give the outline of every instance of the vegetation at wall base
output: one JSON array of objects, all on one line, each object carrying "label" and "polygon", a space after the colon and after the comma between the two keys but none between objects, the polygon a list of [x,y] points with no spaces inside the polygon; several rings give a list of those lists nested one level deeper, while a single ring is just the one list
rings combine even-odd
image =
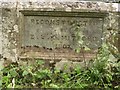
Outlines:
[{"label": "vegetation at wall base", "polygon": [[86,89],[93,88],[97,90],[98,89],[109,89],[111,90],[117,88],[117,89],[119,88],[120,90],[120,61],[118,60],[114,61],[110,58],[114,56],[105,48],[107,48],[105,44],[102,49],[101,47],[100,49],[97,56],[94,60],[93,64],[88,68],[84,69],[82,69],[79,67],[76,68],[72,71],[68,73],[64,72],[60,70],[55,70],[57,69],[52,70],[48,68],[43,68],[44,64],[43,60],[36,60],[34,64],[26,65],[20,65],[16,62],[9,65],[3,69],[2,88],[77,88]]}]

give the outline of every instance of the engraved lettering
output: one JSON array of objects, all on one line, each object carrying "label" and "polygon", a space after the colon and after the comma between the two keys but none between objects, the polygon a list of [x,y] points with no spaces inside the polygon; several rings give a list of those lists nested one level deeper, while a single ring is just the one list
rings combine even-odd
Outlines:
[{"label": "engraved lettering", "polygon": [[37,24],[39,24],[39,20],[37,18],[36,23]]},{"label": "engraved lettering", "polygon": [[84,21],[84,26],[88,25],[87,24],[87,21]]},{"label": "engraved lettering", "polygon": [[56,25],[59,25],[59,21],[61,20],[56,20]]},{"label": "engraved lettering", "polygon": [[[24,33],[25,31],[24,38],[25,38],[24,42],[23,41],[24,45],[31,45],[33,46],[38,45],[39,47],[54,48],[58,47],[59,48],[61,47],[66,48],[70,48],[74,49],[74,47],[78,47],[77,43],[76,34],[76,30],[82,31],[80,32],[85,36],[81,39],[83,39],[85,45],[87,45],[92,48],[93,47],[98,44],[100,45],[100,43],[98,43],[98,41],[101,42],[102,32],[102,23],[101,19],[97,18],[87,18],[65,17],[63,15],[63,17],[43,16],[25,16],[26,21],[25,24],[25,28]],[[25,41],[26,40],[30,40],[29,39],[33,40],[35,42],[29,41]],[[77,28],[78,26],[78,29],[74,29]],[[30,25],[31,24],[33,25]],[[91,43],[88,43],[89,42]]]},{"label": "engraved lettering", "polygon": [[63,24],[64,25],[66,21],[64,20],[61,21]]},{"label": "engraved lettering", "polygon": [[36,21],[33,19],[31,19],[31,22],[34,23]]},{"label": "engraved lettering", "polygon": [[31,36],[31,39],[35,39],[34,35],[33,34],[29,35]]},{"label": "engraved lettering", "polygon": [[45,20],[45,24],[49,24],[49,20]]},{"label": "engraved lettering", "polygon": [[50,20],[50,25],[53,24],[55,24],[55,20],[51,19],[53,20]]},{"label": "engraved lettering", "polygon": [[43,18],[41,21],[40,19],[40,24],[43,24],[44,22]]}]

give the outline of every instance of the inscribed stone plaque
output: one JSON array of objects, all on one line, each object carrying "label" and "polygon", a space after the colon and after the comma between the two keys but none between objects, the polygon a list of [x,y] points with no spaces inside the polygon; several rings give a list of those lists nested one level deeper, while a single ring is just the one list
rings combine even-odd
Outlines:
[{"label": "inscribed stone plaque", "polygon": [[82,39],[83,41],[82,45],[83,44],[89,47],[89,48],[94,50],[100,47],[102,40],[101,42],[102,35],[102,31],[103,19],[101,18],[92,18],[74,17],[69,17],[59,16],[61,17],[54,16],[56,17],[48,16],[25,16],[24,19],[24,30],[22,40],[22,46],[27,47],[25,46],[29,46],[33,47],[36,46],[40,48],[49,48],[53,49],[58,48],[70,48],[74,50],[75,49],[80,47],[76,38],[77,37],[76,34],[79,30],[81,36],[82,35],[83,35]]}]

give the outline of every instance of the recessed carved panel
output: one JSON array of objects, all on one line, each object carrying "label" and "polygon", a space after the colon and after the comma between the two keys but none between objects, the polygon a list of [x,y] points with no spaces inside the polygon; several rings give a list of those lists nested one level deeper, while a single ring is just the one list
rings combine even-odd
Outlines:
[{"label": "recessed carved panel", "polygon": [[83,43],[83,44],[87,46],[92,49],[96,49],[101,45],[102,29],[103,19],[101,18],[90,18],[72,17],[59,17],[41,16],[25,16],[24,19],[24,30],[22,40],[22,46],[36,46],[41,48],[43,47],[52,49],[59,48],[70,48],[72,49],[79,48],[79,45],[77,39],[76,41],[76,37],[77,37],[75,33],[79,32],[83,34],[83,39],[82,37]]},{"label": "recessed carved panel", "polygon": [[[95,13],[85,12],[87,13],[81,12],[46,12],[34,12],[24,11],[22,12],[21,25],[20,46],[21,50],[20,53],[21,57],[31,57],[47,59],[64,59],[64,58],[72,60],[83,60],[85,54],[85,57],[88,61],[89,58],[89,60],[94,57],[97,50],[101,45],[102,43],[102,34],[104,19],[103,17],[107,14],[103,13],[98,13],[100,14],[93,12]],[[90,51],[85,51],[83,56],[83,52],[84,51],[80,50],[80,53],[76,53],[76,50],[80,49],[84,46],[90,48]]]}]

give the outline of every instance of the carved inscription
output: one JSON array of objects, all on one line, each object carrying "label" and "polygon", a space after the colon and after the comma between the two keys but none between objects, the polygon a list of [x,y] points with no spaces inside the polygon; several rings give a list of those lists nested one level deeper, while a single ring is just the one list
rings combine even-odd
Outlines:
[{"label": "carved inscription", "polygon": [[73,49],[79,47],[79,46],[75,40],[76,36],[75,31],[76,33],[76,28],[74,28],[75,25],[79,27],[79,29],[83,34],[83,44],[87,45],[89,48],[94,49],[98,48],[101,44],[102,30],[102,25],[103,21],[102,18],[89,18],[71,17],[60,17],[36,16],[25,16],[24,27],[22,42],[22,46],[34,46],[50,48],[54,49],[55,48],[69,48]]},{"label": "carved inscription", "polygon": [[80,26],[86,26],[87,22],[86,20],[80,21],[82,20],[63,20],[65,19],[62,20],[58,18],[59,19],[31,19],[31,23],[33,23],[37,25],[38,24],[43,25],[47,25],[45,24],[50,25],[70,25],[79,23]]}]

